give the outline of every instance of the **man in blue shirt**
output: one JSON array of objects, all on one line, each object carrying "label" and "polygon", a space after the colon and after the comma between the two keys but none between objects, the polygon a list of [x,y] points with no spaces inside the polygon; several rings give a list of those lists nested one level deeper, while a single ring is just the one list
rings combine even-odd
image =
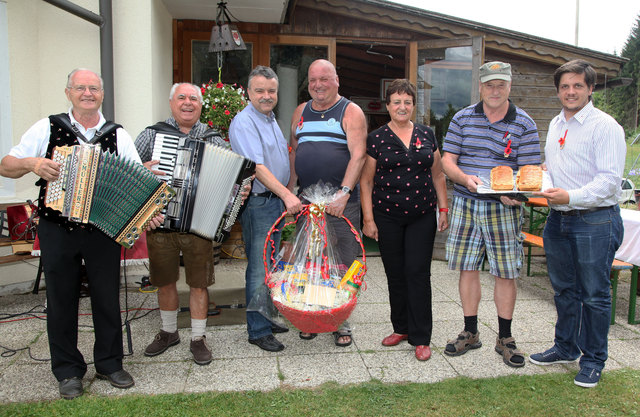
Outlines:
[{"label": "man in blue shirt", "polygon": [[[246,282],[246,304],[250,303],[265,279],[263,260],[263,252],[264,242],[269,230],[285,209],[291,214],[299,212],[302,207],[300,200],[292,193],[293,184],[288,188],[290,176],[288,144],[277,123],[273,111],[277,103],[278,77],[272,69],[264,66],[256,66],[249,75],[248,90],[250,102],[246,108],[234,117],[230,126],[229,134],[232,150],[256,162],[256,179],[253,185],[253,189],[241,217],[245,247],[248,263],[245,276]],[[256,311],[247,311],[247,324],[250,342],[267,351],[281,351],[285,346],[273,336],[273,332],[284,332],[289,330],[276,325]],[[277,253],[281,234],[277,232],[272,234]]]}]

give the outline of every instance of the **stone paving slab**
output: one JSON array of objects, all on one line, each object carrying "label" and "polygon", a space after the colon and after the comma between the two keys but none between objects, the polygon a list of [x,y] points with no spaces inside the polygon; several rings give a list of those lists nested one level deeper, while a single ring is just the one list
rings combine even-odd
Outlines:
[{"label": "stone paving slab", "polygon": [[[498,325],[493,296],[493,277],[486,272],[481,273],[482,297],[479,310],[479,327],[483,346],[458,357],[449,357],[443,353],[447,340],[455,338],[464,326],[458,291],[458,273],[449,271],[445,262],[434,261],[432,267],[433,312],[432,359],[422,363],[415,359],[414,348],[404,341],[395,347],[383,347],[380,340],[392,332],[386,277],[379,257],[368,257],[367,287],[350,319],[355,342],[347,348],[335,347],[332,334],[321,334],[313,340],[301,340],[295,328],[276,337],[287,346],[283,352],[270,353],[248,343],[245,324],[217,325],[214,316],[208,319],[207,340],[212,349],[214,359],[210,365],[198,366],[193,361],[189,350],[190,328],[178,329],[182,342],[153,359],[143,355],[144,348],[152,341],[160,326],[156,294],[139,292],[135,283],[145,271],[128,274],[129,291],[121,293],[121,306],[130,310],[123,318],[138,318],[130,322],[132,353],[124,357],[124,366],[134,377],[137,385],[127,390],[114,389],[105,381],[95,379],[95,370],[91,364],[83,380],[86,392],[98,396],[218,391],[272,390],[279,388],[312,388],[325,383],[352,384],[378,379],[386,383],[411,382],[432,383],[459,376],[483,378],[522,374],[566,373],[569,384],[578,369],[578,363],[543,367],[526,362],[525,367],[517,369],[506,366],[494,349]],[[49,358],[45,321],[25,315],[8,318],[12,314],[33,310],[34,315],[44,316],[45,296],[43,291],[36,295],[0,293],[0,314],[0,342],[1,350],[30,348],[0,357],[0,402],[21,402],[59,399],[57,384],[50,370],[50,363],[36,360]],[[552,345],[556,316],[552,290],[542,262],[532,264],[535,276],[519,279],[517,301],[512,330],[520,348],[528,355],[545,350]],[[640,369],[640,325],[626,324],[629,283],[623,274],[619,283],[616,322],[610,329],[608,370],[626,367]],[[245,260],[223,260],[216,268],[217,288],[232,288],[242,284]],[[89,299],[81,299],[79,348],[88,362],[92,359],[93,334]],[[29,264],[24,276],[31,277],[33,266]],[[125,353],[130,352],[125,336]]]}]

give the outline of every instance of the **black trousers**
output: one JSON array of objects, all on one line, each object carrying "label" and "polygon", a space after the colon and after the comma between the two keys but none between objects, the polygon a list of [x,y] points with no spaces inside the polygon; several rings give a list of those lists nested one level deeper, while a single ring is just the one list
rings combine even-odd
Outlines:
[{"label": "black trousers", "polygon": [[123,354],[122,331],[119,298],[119,280],[120,246],[101,232],[95,229],[76,228],[72,232],[45,218],[41,218],[38,228],[41,251],[41,257],[46,283],[47,309],[47,328],[51,359],[52,372],[58,381],[75,376],[82,378],[87,370],[86,362],[77,347],[78,335],[78,320],[79,292],[81,281],[81,265],[84,258],[90,288],[92,315],[95,334],[93,354],[96,371],[102,374],[108,374],[121,370]]},{"label": "black trousers", "polygon": [[431,212],[421,216],[413,217],[408,217],[400,215],[391,216],[374,211],[374,218],[378,231],[378,243],[388,283],[392,325],[394,333],[409,334],[408,342],[412,345],[429,345],[432,333],[432,297],[430,277],[430,272],[434,240],[437,226],[435,212]]}]

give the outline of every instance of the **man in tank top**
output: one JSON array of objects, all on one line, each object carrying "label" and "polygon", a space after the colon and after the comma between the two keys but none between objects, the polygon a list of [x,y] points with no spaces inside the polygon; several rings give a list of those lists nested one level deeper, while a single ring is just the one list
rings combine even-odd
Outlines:
[{"label": "man in tank top", "polygon": [[[359,246],[346,222],[338,217],[343,216],[347,218],[360,231],[360,203],[358,183],[366,156],[366,146],[367,126],[364,114],[360,107],[338,94],[339,79],[333,64],[326,60],[320,59],[313,62],[308,69],[308,90],[312,98],[309,102],[299,105],[294,112],[292,119],[291,148],[291,184],[299,181],[301,193],[306,188],[319,182],[333,185],[338,189],[335,200],[325,209],[328,214],[327,221],[332,226],[337,238],[335,252],[340,257],[338,261],[348,267],[359,254]],[[352,343],[351,332],[344,324],[340,331],[333,333],[336,346],[347,346]],[[315,337],[313,334],[301,333],[300,337],[307,339]]]}]

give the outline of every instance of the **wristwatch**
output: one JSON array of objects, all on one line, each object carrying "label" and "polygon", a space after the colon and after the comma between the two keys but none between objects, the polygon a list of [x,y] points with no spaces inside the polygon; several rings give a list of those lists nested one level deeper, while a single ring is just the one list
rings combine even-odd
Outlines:
[{"label": "wristwatch", "polygon": [[347,186],[342,186],[341,189],[342,192],[346,194],[351,194],[352,192],[352,190]]}]

